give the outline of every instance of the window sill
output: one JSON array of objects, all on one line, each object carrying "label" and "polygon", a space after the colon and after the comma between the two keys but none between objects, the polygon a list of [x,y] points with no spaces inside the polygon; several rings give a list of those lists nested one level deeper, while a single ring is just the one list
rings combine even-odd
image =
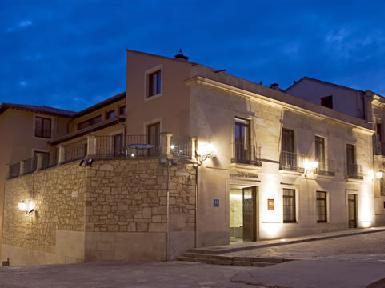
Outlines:
[{"label": "window sill", "polygon": [[160,97],[162,96],[162,93],[153,95],[150,96],[146,95],[145,97],[145,101],[149,101]]},{"label": "window sill", "polygon": [[231,159],[231,165],[234,166],[252,167],[262,167],[262,162],[258,160],[240,161],[239,161],[235,159]]}]

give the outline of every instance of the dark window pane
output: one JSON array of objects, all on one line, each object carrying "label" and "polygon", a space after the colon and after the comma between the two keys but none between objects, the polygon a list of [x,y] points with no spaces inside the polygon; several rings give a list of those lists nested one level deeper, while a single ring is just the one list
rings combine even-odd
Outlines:
[{"label": "dark window pane", "polygon": [[235,118],[234,136],[235,150],[235,158],[236,162],[241,162],[239,163],[251,161],[250,160],[250,124],[249,120],[237,118]]},{"label": "dark window pane", "polygon": [[295,190],[293,189],[283,189],[283,222],[286,223],[296,222],[296,214],[295,195]]},{"label": "dark window pane", "polygon": [[321,170],[325,170],[326,168],[326,164],[325,145],[325,139],[321,137],[315,136],[315,159],[318,163],[318,168]]},{"label": "dark window pane", "polygon": [[321,105],[328,108],[333,109],[333,97],[331,94],[330,96],[322,97],[321,100]]},{"label": "dark window pane", "polygon": [[45,138],[50,138],[51,136],[51,119],[49,118],[39,117],[35,117],[35,135],[36,137]]},{"label": "dark window pane", "polygon": [[148,94],[147,96],[149,97],[160,94],[161,92],[161,72],[162,71],[158,70],[148,75]]},{"label": "dark window pane", "polygon": [[317,191],[316,193],[317,199],[316,197],[317,205],[317,222],[326,222],[327,220],[327,207],[326,196],[326,192],[321,191]]},{"label": "dark window pane", "polygon": [[125,115],[126,113],[126,106],[123,106],[119,107],[119,115]]}]

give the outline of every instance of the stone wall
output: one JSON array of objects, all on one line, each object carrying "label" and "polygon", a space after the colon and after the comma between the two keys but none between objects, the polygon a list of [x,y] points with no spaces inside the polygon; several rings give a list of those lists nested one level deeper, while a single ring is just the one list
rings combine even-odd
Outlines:
[{"label": "stone wall", "polygon": [[[133,259],[131,260],[149,259],[164,260],[175,257],[182,249],[173,247],[174,253],[170,253],[169,243],[182,232],[194,232],[195,194],[195,181],[194,170],[190,168],[186,170],[184,165],[175,166],[159,165],[159,159],[145,159],[147,160],[123,161],[119,160],[111,161],[101,161],[95,162],[88,172],[88,187],[86,200],[87,220],[86,230],[87,234],[87,259],[96,260]],[[188,241],[188,248],[192,247],[191,241]],[[135,249],[127,249],[128,242],[130,247]]]},{"label": "stone wall", "polygon": [[[7,181],[6,186],[2,259],[11,258],[11,265],[60,263],[100,260],[167,260],[194,246],[195,210],[195,169],[190,165],[181,164],[175,165],[160,164],[159,159],[114,160],[96,161],[90,167],[80,167],[77,162],[67,164]],[[33,199],[36,203],[36,211],[29,214],[17,210],[18,202]]]},{"label": "stone wall", "polygon": [[[23,257],[20,253],[25,255],[25,262],[29,263],[64,262],[70,258],[74,261],[82,261],[83,255],[73,255],[71,249],[57,253],[56,249],[57,235],[58,231],[84,232],[85,219],[84,214],[85,211],[86,171],[77,165],[70,164],[42,171],[7,181],[5,188],[5,198],[4,221],[2,258],[11,258],[17,264],[24,262]],[[18,210],[18,202],[30,200],[28,199],[33,199],[36,204],[36,211],[29,214]],[[19,253],[12,248],[17,246]],[[71,243],[62,243],[66,245]],[[36,253],[40,255],[36,257]]]}]

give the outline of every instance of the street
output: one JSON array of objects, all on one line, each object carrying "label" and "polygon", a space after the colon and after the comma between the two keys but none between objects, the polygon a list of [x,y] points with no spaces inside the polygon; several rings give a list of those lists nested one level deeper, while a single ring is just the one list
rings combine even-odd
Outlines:
[{"label": "street", "polygon": [[242,288],[247,287],[320,287],[365,287],[376,288],[385,287],[385,232],[380,232],[339,238],[309,242],[245,251],[235,252],[241,256],[281,256],[294,258],[298,260],[265,267],[222,266],[185,262],[145,263],[95,263],[26,267],[6,267],[0,268],[0,288],[46,288],[50,287],[61,288],[83,288],[87,287],[102,288],[147,287],[161,288],[176,287],[197,287],[201,288],[216,287]]}]

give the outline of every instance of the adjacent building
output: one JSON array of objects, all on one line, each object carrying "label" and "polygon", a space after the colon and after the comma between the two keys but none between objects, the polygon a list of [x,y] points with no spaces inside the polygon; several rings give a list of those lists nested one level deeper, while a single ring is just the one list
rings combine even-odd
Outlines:
[{"label": "adjacent building", "polygon": [[375,176],[374,187],[375,203],[374,218],[376,225],[385,225],[385,190],[383,174],[385,169],[384,162],[385,149],[384,128],[383,124],[385,113],[384,107],[385,100],[381,95],[369,90],[359,90],[344,86],[307,77],[305,77],[295,82],[285,91],[290,94],[305,99],[314,103],[366,121],[374,132],[373,141],[373,152],[374,170],[378,172]]},{"label": "adjacent building", "polygon": [[375,162],[373,144],[375,130],[367,118],[370,109],[358,109],[353,115],[277,89],[265,87],[233,76],[222,70],[216,70],[190,61],[181,52],[173,58],[127,50],[127,91],[69,117],[66,132],[50,140],[47,145],[59,155],[54,165],[44,166],[38,158],[36,168],[27,175],[11,174],[13,178],[5,181],[5,197],[2,259],[10,259],[11,265],[78,262],[97,260],[171,260],[190,248],[226,244],[237,241],[256,241],[360,227],[369,227],[375,224],[376,185],[381,171]]}]

